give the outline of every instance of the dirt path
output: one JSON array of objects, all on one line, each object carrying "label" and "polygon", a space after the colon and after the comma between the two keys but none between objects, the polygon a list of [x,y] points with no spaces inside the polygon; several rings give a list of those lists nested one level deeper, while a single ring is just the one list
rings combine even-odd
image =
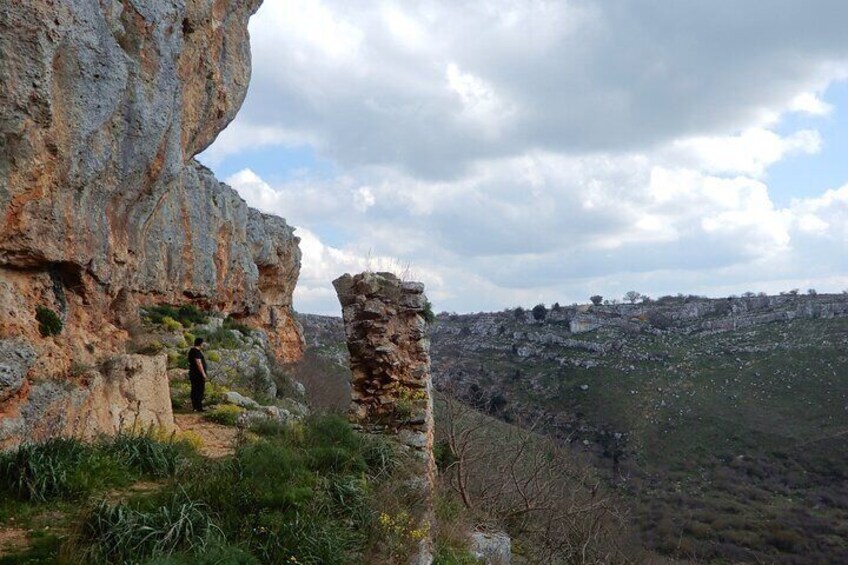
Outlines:
[{"label": "dirt path", "polygon": [[30,546],[28,530],[12,527],[7,528],[0,528],[0,557],[17,554],[25,550]]},{"label": "dirt path", "polygon": [[190,431],[197,434],[203,442],[200,452],[205,456],[213,458],[225,457],[233,454],[234,450],[237,432],[236,428],[220,425],[204,420],[201,414],[193,413],[175,413],[174,418],[179,431],[183,432]]}]

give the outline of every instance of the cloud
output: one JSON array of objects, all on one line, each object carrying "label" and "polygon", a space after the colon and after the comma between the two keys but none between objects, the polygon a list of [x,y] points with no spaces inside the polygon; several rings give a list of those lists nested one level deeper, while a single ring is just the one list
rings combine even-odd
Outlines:
[{"label": "cloud", "polygon": [[472,161],[513,154],[531,148],[553,151],[578,152],[631,150],[687,137],[710,136],[767,126],[786,109],[820,116],[828,111],[817,93],[833,79],[846,76],[848,48],[840,22],[848,20],[848,4],[835,0],[817,2],[815,7],[786,0],[773,3],[619,1],[596,4],[583,1],[452,1],[359,3],[308,0],[268,1],[251,23],[254,70],[249,96],[233,130],[214,151],[235,151],[240,145],[270,143],[275,139],[316,146],[344,166],[391,165],[428,178],[461,175]]},{"label": "cloud", "polygon": [[273,183],[246,168],[227,179],[251,205],[283,216],[299,228],[305,260],[296,305],[304,311],[336,311],[330,279],[380,263],[396,270],[412,270],[427,283],[439,309],[489,309],[522,302],[584,299],[593,293],[706,291],[742,287],[767,290],[790,281],[820,280],[838,286],[848,271],[848,189],[843,187],[777,207],[768,189],[772,167],[791,157],[817,155],[828,142],[816,126],[843,111],[825,101],[827,85],[848,78],[847,3],[821,0],[812,5],[784,0],[768,3],[662,1],[498,0],[356,3],[333,0],[267,0],[251,23],[254,70],[249,94],[240,115],[203,157],[211,162],[235,160],[261,147],[307,147],[334,165],[331,171]]}]

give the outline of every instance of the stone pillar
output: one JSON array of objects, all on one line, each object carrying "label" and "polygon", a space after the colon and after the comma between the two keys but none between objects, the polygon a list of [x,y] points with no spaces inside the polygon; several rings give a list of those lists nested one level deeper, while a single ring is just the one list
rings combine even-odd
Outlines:
[{"label": "stone pillar", "polygon": [[[435,464],[433,456],[433,409],[429,346],[424,317],[426,298],[423,284],[401,280],[391,273],[364,273],[354,276],[346,274],[333,282],[342,306],[347,345],[350,353],[350,366],[352,374],[350,419],[362,431],[389,435],[420,458],[425,497],[431,503],[435,477]],[[413,559],[413,563],[428,563],[432,560],[431,541],[428,537],[422,544],[420,553]],[[432,521],[432,510],[420,518],[422,525],[429,527]]]}]

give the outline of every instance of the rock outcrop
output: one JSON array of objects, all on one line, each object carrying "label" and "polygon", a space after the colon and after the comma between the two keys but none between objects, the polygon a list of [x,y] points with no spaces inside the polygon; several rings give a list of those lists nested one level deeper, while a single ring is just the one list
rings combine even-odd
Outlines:
[{"label": "rock outcrop", "polygon": [[[151,427],[167,432],[173,429],[174,422],[168,384],[165,356],[122,355],[111,359],[99,368],[86,370],[80,374],[61,379],[23,381],[26,402],[16,403],[8,402],[0,405],[0,449],[14,445],[22,439],[35,441],[58,435],[72,435],[84,438],[92,438],[100,434],[113,434],[123,430],[144,431]],[[0,363],[0,373],[4,364]]]},{"label": "rock outcrop", "polygon": [[[231,314],[265,330],[275,355],[282,360],[298,359],[302,350],[300,331],[291,311],[291,299],[300,264],[299,240],[284,220],[250,209],[231,188],[217,181],[212,173],[194,159],[234,117],[245,96],[251,70],[247,22],[262,0],[164,0],[156,2],[100,0],[34,1],[5,3],[0,13],[0,209],[0,340],[23,341],[35,354],[22,384],[12,368],[0,386],[0,414],[25,412],[34,389],[27,382],[67,378],[72,365],[97,365],[122,351],[141,304],[189,302]],[[64,326],[59,335],[43,337],[35,314],[40,306],[57,313]]]},{"label": "rock outcrop", "polygon": [[[433,407],[429,349],[424,313],[426,300],[422,283],[402,281],[390,273],[365,273],[354,276],[344,275],[333,282],[342,306],[346,338],[350,357],[352,402],[350,412],[350,420],[363,431],[384,434],[395,439],[419,458],[422,493],[430,510],[418,518],[422,530],[429,532],[432,519],[432,497],[435,480],[435,463],[433,453]],[[432,559],[432,540],[426,535],[413,563],[429,563]]]}]

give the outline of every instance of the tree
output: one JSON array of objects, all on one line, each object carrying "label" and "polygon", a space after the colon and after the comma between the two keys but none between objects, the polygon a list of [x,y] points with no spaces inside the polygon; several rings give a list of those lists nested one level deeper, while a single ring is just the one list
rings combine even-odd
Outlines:
[{"label": "tree", "polygon": [[560,311],[562,307],[561,306],[558,302],[555,302],[552,306],[551,310],[554,312],[558,312]]},{"label": "tree", "polygon": [[525,317],[525,311],[523,307],[520,306],[514,309],[513,313],[514,317],[519,320],[523,320]]},{"label": "tree", "polygon": [[473,513],[488,516],[504,526],[526,549],[530,563],[585,563],[620,562],[625,552],[626,518],[619,512],[612,494],[590,467],[576,460],[571,452],[554,439],[540,434],[542,422],[521,422],[516,426],[500,425],[477,413],[448,390],[437,401],[436,409],[444,423],[437,432],[437,449],[441,484],[456,493],[464,507]]},{"label": "tree", "polygon": [[535,305],[532,311],[533,318],[537,321],[541,321],[545,319],[547,314],[547,310],[544,304],[540,304]]},{"label": "tree", "polygon": [[637,300],[641,299],[641,293],[632,290],[627,292],[624,295],[623,299],[631,304],[635,304]]},{"label": "tree", "polygon": [[811,288],[807,290],[807,294],[811,296],[815,296],[818,294],[816,290],[817,289]]},{"label": "tree", "polygon": [[590,301],[591,301],[593,305],[597,306],[602,304],[603,300],[603,296],[599,295],[594,295],[590,297]]}]

